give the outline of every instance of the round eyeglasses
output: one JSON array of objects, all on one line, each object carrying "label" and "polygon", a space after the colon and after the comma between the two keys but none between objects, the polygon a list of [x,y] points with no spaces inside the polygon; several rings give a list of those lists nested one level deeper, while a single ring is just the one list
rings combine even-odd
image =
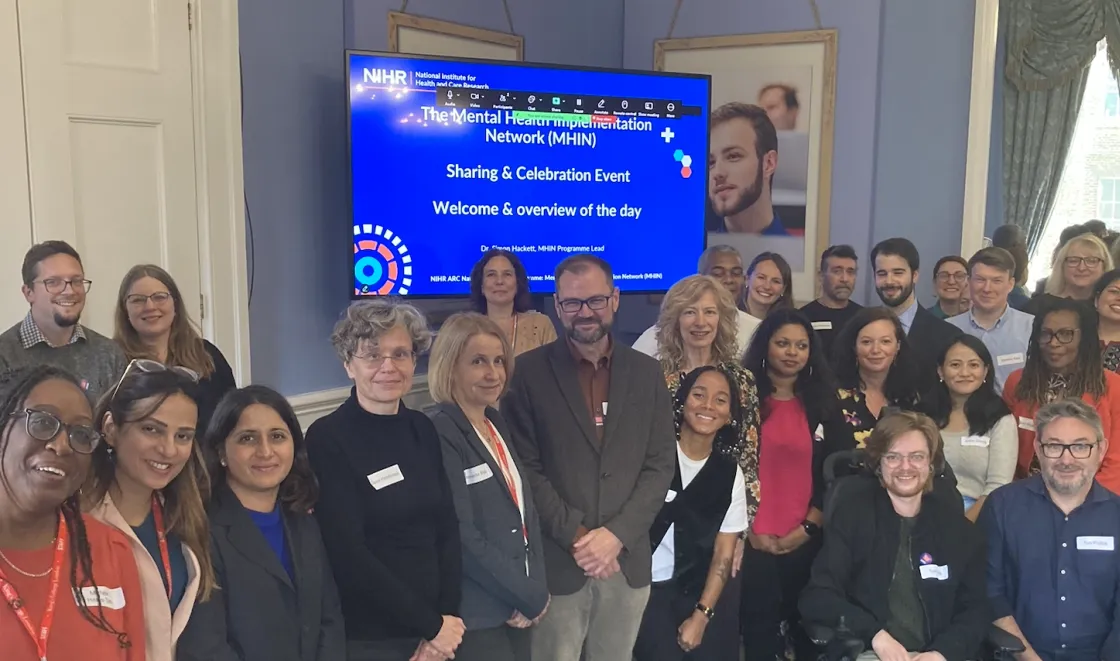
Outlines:
[{"label": "round eyeglasses", "polygon": [[25,409],[10,415],[24,418],[26,433],[32,438],[45,443],[51,442],[64,428],[67,432],[68,446],[75,452],[81,454],[92,454],[100,442],[103,436],[92,427],[85,425],[67,425],[52,413],[34,409]]}]

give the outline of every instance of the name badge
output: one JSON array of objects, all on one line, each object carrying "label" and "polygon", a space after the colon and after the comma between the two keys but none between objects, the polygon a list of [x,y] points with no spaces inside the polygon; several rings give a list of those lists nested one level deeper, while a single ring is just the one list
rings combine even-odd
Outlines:
[{"label": "name badge", "polygon": [[1076,538],[1077,550],[1114,551],[1115,547],[1114,536],[1080,536]]},{"label": "name badge", "polygon": [[949,580],[949,570],[948,566],[940,565],[921,565],[919,568],[921,578],[925,580],[928,579],[935,579],[941,581]]},{"label": "name badge", "polygon": [[1017,365],[1025,362],[1025,353],[1013,353],[1011,354],[998,355],[996,361],[998,366]]},{"label": "name badge", "polygon": [[990,443],[990,437],[985,435],[969,435],[971,436],[966,436],[961,439],[961,445],[967,447],[989,447]]},{"label": "name badge", "polygon": [[371,485],[376,490],[380,490],[404,480],[404,477],[399,465],[394,465],[367,475],[367,479]]},{"label": "name badge", "polygon": [[671,489],[667,491],[664,501],[665,503],[672,502],[677,497],[677,492]]},{"label": "name badge", "polygon": [[1018,421],[1018,425],[1019,429],[1030,431],[1035,431],[1035,427],[1034,420],[1031,418],[1019,416]]},{"label": "name badge", "polygon": [[832,330],[833,326],[832,321],[812,321],[811,324],[812,328],[817,331],[826,330]]},{"label": "name badge", "polygon": [[122,588],[111,588],[100,586],[90,586],[74,590],[75,601],[80,607],[83,603],[88,607],[93,608],[97,606],[100,599],[100,605],[104,608],[115,610],[123,609],[126,604],[125,596]]},{"label": "name badge", "polygon": [[492,477],[493,473],[488,464],[485,463],[471,468],[464,469],[463,473],[466,485],[469,486],[486,480]]}]

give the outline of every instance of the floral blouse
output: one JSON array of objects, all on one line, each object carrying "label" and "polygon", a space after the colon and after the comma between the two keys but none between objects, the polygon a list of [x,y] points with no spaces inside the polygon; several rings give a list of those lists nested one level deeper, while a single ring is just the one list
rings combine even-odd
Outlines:
[{"label": "floral blouse", "polygon": [[[714,450],[734,456],[744,476],[747,493],[748,520],[753,520],[759,504],[761,491],[758,477],[759,429],[760,424],[758,391],[752,373],[737,363],[729,362],[719,365],[720,369],[734,377],[740,397],[740,419],[731,422],[737,429],[735,446],[731,447],[718,447]],[[667,374],[666,379],[670,392],[675,394],[687,372],[675,371]]]},{"label": "floral blouse", "polygon": [[865,448],[866,441],[878,420],[867,407],[865,394],[857,388],[846,389],[841,387],[837,392],[840,402],[843,428],[851,434],[853,440],[850,447],[855,448]]}]

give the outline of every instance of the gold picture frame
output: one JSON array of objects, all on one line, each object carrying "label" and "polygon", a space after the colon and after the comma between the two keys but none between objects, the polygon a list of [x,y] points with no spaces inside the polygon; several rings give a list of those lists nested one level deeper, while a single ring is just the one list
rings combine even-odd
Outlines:
[{"label": "gold picture frame", "polygon": [[388,43],[390,52],[512,61],[524,61],[524,36],[398,12],[388,12]]}]

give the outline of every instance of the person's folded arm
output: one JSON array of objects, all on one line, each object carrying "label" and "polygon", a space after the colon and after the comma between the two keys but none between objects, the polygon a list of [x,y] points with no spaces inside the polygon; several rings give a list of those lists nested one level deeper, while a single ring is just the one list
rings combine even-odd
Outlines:
[{"label": "person's folded arm", "polygon": [[[463,472],[466,468],[462,452],[466,440],[459,429],[448,418],[436,419],[436,426],[440,436],[444,463],[457,517],[463,560],[463,573],[486,591],[530,619],[536,618],[544,608],[549,596],[548,590],[542,581],[527,576],[524,563],[511,557],[492,544],[475,523],[473,505]],[[488,479],[503,479],[500,474]]]},{"label": "person's folded arm", "polygon": [[846,627],[857,637],[869,644],[871,639],[884,626],[873,614],[850,600],[846,587],[855,571],[856,560],[853,556],[852,530],[845,530],[849,525],[842,521],[838,511],[825,525],[823,546],[813,564],[809,582],[801,594],[798,602],[800,614],[808,622],[832,628],[838,627],[842,617]]},{"label": "person's folded arm", "polygon": [[511,431],[511,440],[521,461],[521,472],[530,485],[544,534],[566,549],[575,542],[577,533],[584,520],[584,513],[566,502],[559,494],[545,474],[536,432],[532,404],[528,395],[528,387],[519,376],[523,372],[515,371],[508,390],[501,403],[501,411]]},{"label": "person's folded arm", "polygon": [[972,544],[970,551],[959,569],[962,573],[957,585],[957,591],[954,601],[954,612],[948,626],[934,638],[928,649],[941,653],[947,661],[968,661],[978,658],[984,640],[992,622],[991,610],[986,593],[986,546],[979,531],[970,531],[972,540],[959,540],[959,543]]},{"label": "person's folded arm", "polygon": [[415,634],[429,640],[436,637],[443,625],[442,615],[434,604],[429,604],[392,570],[370,551],[366,544],[365,531],[360,504],[365,497],[359,490],[348,459],[325,430],[312,425],[307,434],[308,456],[321,488],[315,511],[329,559],[335,575],[345,577],[344,591],[360,595],[363,602],[385,620],[403,627],[409,635]]},{"label": "person's folded arm", "polygon": [[615,516],[608,520],[603,526],[622,542],[624,548],[633,550],[648,533],[653,521],[664,503],[664,499],[675,473],[676,445],[672,404],[668,389],[659,382],[654,387],[654,398],[652,411],[644,412],[652,417],[643,463],[631,494]]}]

